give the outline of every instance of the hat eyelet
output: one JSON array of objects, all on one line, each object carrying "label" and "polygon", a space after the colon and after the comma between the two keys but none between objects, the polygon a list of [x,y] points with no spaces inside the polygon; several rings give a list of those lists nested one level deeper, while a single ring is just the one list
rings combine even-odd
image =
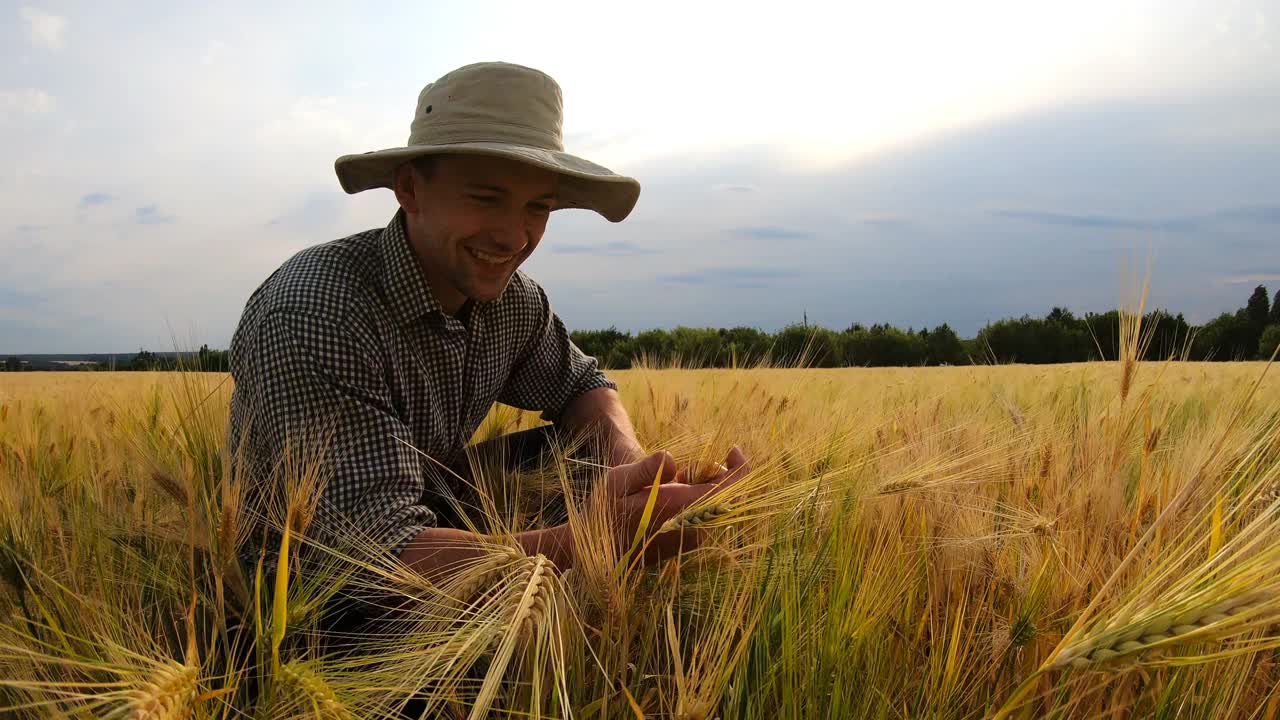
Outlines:
[{"label": "hat eyelet", "polygon": [[424,111],[424,114],[429,114],[433,111],[431,110],[433,109],[431,105],[427,105]]}]

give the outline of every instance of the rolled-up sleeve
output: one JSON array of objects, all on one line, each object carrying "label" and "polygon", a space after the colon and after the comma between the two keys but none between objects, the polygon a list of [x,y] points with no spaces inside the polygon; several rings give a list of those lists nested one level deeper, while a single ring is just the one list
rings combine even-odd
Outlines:
[{"label": "rolled-up sleeve", "polygon": [[502,403],[530,411],[540,411],[542,419],[555,423],[559,421],[569,403],[583,393],[596,388],[605,387],[617,390],[617,385],[600,370],[596,359],[586,354],[573,343],[564,323],[554,311],[544,290],[534,282],[534,331],[523,352],[517,357],[510,375],[498,399]]},{"label": "rolled-up sleeve", "polygon": [[354,531],[396,555],[422,530],[437,524],[434,511],[422,503],[425,480],[419,455],[402,441],[410,442],[413,434],[396,414],[382,365],[385,361],[372,354],[373,343],[362,336],[358,325],[303,311],[275,310],[261,317],[254,335],[242,350],[236,382],[238,393],[254,407],[245,410],[253,420],[246,439],[254,456],[278,462],[286,452],[322,451],[325,483],[308,533],[320,542],[344,545]]}]

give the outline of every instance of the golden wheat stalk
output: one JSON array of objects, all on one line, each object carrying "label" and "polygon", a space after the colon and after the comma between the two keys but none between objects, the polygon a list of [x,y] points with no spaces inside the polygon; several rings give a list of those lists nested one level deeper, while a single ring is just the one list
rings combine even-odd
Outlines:
[{"label": "golden wheat stalk", "polygon": [[[0,710],[13,711],[23,707],[60,706],[70,714],[76,707],[97,711],[97,716],[111,720],[176,720],[192,717],[199,687],[199,667],[194,662],[182,663],[172,659],[151,660],[104,640],[103,646],[112,654],[119,654],[126,659],[127,665],[54,654],[53,649],[41,650],[20,645],[0,644],[0,666],[17,666],[16,661],[44,667],[42,675],[53,679],[0,678],[0,686],[19,691],[38,699],[27,704],[7,707],[0,705]],[[72,679],[86,672],[102,673],[119,679],[106,682],[91,682]]]},{"label": "golden wheat stalk", "polygon": [[[491,707],[510,675],[508,671],[517,656],[524,659],[515,667],[538,667],[548,650],[560,671],[550,675],[563,684],[564,657],[553,637],[559,637],[563,617],[561,587],[550,559],[540,555],[531,557],[509,546],[494,545],[488,554],[460,566],[449,581],[439,586],[423,586],[410,596],[411,603],[383,636],[363,643],[361,656],[342,660],[346,671],[360,670],[362,679],[379,680],[400,692],[415,692],[426,701],[428,713],[439,710],[447,703],[461,698],[478,708]],[[470,668],[487,655],[489,668],[483,680],[469,676]],[[562,686],[560,696],[567,696]]]},{"label": "golden wheat stalk", "polygon": [[657,533],[662,534],[667,532],[691,529],[707,526],[719,519],[731,515],[734,511],[734,507],[731,503],[721,502],[715,504],[700,506],[692,505],[666,521],[659,527]]},{"label": "golden wheat stalk", "polygon": [[1247,593],[1219,601],[1212,605],[1192,608],[1176,613],[1157,613],[1133,624],[1130,628],[1119,634],[1108,633],[1080,641],[1064,648],[1050,665],[1050,669],[1073,668],[1084,669],[1111,662],[1137,659],[1144,654],[1191,642],[1211,640],[1222,637],[1225,632],[1236,633],[1241,622],[1276,599],[1274,595],[1261,593]]},{"label": "golden wheat stalk", "polygon": [[553,588],[552,565],[544,555],[538,554],[534,559],[524,586],[515,590],[509,599],[516,601],[507,622],[507,630],[502,638],[473,705],[469,718],[475,720],[486,716],[494,700],[520,638],[533,630],[541,629],[534,624],[545,615],[545,609]]},{"label": "golden wheat stalk", "polygon": [[460,603],[467,604],[493,585],[501,577],[511,571],[513,566],[528,559],[522,551],[509,546],[501,546],[494,552],[486,556],[453,574],[452,581],[444,586],[444,591]]},{"label": "golden wheat stalk", "polygon": [[[1151,654],[1196,642],[1220,642],[1268,627],[1280,617],[1280,547],[1275,542],[1278,520],[1275,512],[1256,515],[1224,541],[1221,496],[1217,492],[1203,499],[1199,521],[1188,526],[1188,532],[1158,557],[1136,584],[1129,600],[1113,611],[1111,620],[1084,629],[1067,639],[1041,669],[1086,668],[1121,663],[1152,662]],[[1248,497],[1251,486],[1269,478],[1269,473],[1258,467],[1244,473],[1253,477],[1230,480],[1227,484]],[[1280,644],[1280,638],[1270,633],[1245,645],[1255,650]],[[1233,653],[1230,648],[1200,657],[1200,661]],[[1251,465],[1249,451],[1236,465],[1236,471]],[[1207,534],[1210,549],[1207,558],[1202,547]]]},{"label": "golden wheat stalk", "polygon": [[150,677],[143,679],[138,686],[129,693],[129,698],[123,707],[105,716],[109,719],[117,718],[131,720],[176,720],[188,718],[192,715],[192,704],[196,695],[198,668],[172,660],[164,663],[158,663]]},{"label": "golden wheat stalk", "polygon": [[281,665],[280,676],[287,686],[297,690],[311,710],[316,720],[354,720],[355,716],[338,697],[332,687],[316,671],[311,663],[292,660]]}]

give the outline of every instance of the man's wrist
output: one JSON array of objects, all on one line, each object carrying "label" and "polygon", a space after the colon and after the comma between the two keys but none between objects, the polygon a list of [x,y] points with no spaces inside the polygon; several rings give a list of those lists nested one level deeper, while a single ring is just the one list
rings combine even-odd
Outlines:
[{"label": "man's wrist", "polygon": [[567,523],[556,526],[527,531],[517,534],[516,539],[526,553],[531,556],[541,554],[545,556],[562,571],[572,567],[574,560],[574,544],[572,532]]},{"label": "man's wrist", "polygon": [[635,439],[626,435],[619,433],[614,436],[610,449],[610,456],[608,460],[608,465],[614,467],[639,461],[646,455],[645,451]]},{"label": "man's wrist", "polygon": [[631,463],[643,458],[646,453],[635,437],[635,430],[615,389],[607,387],[597,387],[580,394],[568,406],[560,421],[570,432],[583,432],[596,444],[597,451],[603,451],[606,456],[602,460],[611,467]]}]

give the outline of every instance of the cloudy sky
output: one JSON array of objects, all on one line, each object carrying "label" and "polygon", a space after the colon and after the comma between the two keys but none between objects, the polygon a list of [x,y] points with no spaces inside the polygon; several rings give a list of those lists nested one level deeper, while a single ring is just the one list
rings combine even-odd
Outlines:
[{"label": "cloudy sky", "polygon": [[0,3],[0,352],[126,352],[208,344],[225,348],[248,294],[282,261],[304,247],[386,223],[396,206],[390,191],[343,194],[332,172],[336,156],[404,144],[418,90],[452,68],[479,60],[506,60],[545,69],[564,87],[567,149],[640,179],[644,189],[634,215],[619,225],[580,210],[555,213],[542,244],[523,269],[543,285],[569,327],[640,329],[681,324],[778,328],[802,317],[835,328],[880,321],[915,327],[948,322],[968,336],[990,320],[1066,305],[1079,311],[1111,308],[1127,297],[1129,277],[1152,259],[1152,301],[1201,322],[1242,304],[1256,283],[1280,290],[1280,4],[1273,0],[1197,2],[853,2],[836,11],[821,3],[447,3],[175,3],[167,1]]}]

